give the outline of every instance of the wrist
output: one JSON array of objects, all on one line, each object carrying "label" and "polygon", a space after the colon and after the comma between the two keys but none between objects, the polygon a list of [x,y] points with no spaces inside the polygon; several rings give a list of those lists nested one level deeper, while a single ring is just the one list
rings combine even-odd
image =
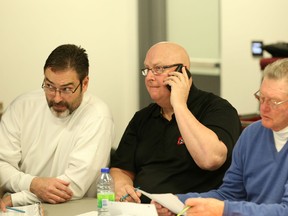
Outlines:
[{"label": "wrist", "polygon": [[3,201],[5,205],[5,206],[9,206],[12,207],[13,205],[11,195],[8,195],[3,197]]}]

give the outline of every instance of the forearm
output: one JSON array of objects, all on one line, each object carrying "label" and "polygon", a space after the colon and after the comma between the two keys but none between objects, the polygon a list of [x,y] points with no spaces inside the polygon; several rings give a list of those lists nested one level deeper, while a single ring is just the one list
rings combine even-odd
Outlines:
[{"label": "forearm", "polygon": [[279,216],[288,215],[288,206],[286,202],[284,203],[264,204],[259,204],[251,202],[249,202],[241,201],[243,202],[227,201],[228,200],[224,201],[224,211],[223,216],[226,216],[238,214],[244,215],[255,216],[260,216],[258,215],[265,216],[271,216],[271,215],[275,216]]},{"label": "forearm", "polygon": [[115,191],[117,191],[126,185],[130,185],[133,186],[134,174],[131,172],[127,172],[129,171],[122,170],[118,168],[111,168],[111,171],[110,171],[112,178],[113,178],[115,187]]},{"label": "forearm", "polygon": [[227,148],[224,143],[220,141],[215,133],[211,130],[199,122],[193,115],[190,111],[186,105],[179,105],[174,108],[175,115],[180,132],[184,140],[186,146],[189,152],[193,158],[195,162],[200,168],[209,170],[213,170],[217,169],[223,165],[226,160],[227,156]]},{"label": "forearm", "polygon": [[29,190],[31,182],[34,177],[34,176],[27,174],[24,173],[18,170],[6,162],[2,161],[0,163],[0,180],[1,184],[0,187],[2,187],[3,192],[9,191],[12,192],[19,192],[23,190]]},{"label": "forearm", "polygon": [[133,184],[134,177],[134,173],[124,170],[122,170],[118,168],[111,168],[111,174],[114,180],[115,184],[115,188],[116,200],[119,201],[123,201],[122,198],[128,194],[130,195],[127,197],[126,197],[125,201],[132,202],[140,203],[141,201],[139,197],[141,196],[141,193],[136,191],[135,190]]},{"label": "forearm", "polygon": [[[82,137],[81,139],[77,139],[72,151],[67,158],[66,165],[64,163],[63,169],[63,173],[56,178],[66,181],[70,183],[69,186],[73,193],[72,199],[81,199],[83,196],[96,197],[96,183],[98,176],[100,176],[101,171],[100,171],[102,167],[107,167],[109,163],[110,155],[111,148],[114,136],[114,129],[113,121],[108,118],[98,118],[85,126],[82,131],[78,131],[79,135],[74,135],[77,137]],[[59,163],[61,163],[61,158],[59,158]],[[87,134],[84,137],[83,134]]]},{"label": "forearm", "polygon": [[219,194],[217,190],[212,190],[208,192],[200,193],[192,192],[184,194],[177,194],[177,196],[181,202],[185,203],[186,200],[190,198],[199,198],[197,197],[206,198],[214,198],[220,200],[225,200],[225,199],[220,193]]},{"label": "forearm", "polygon": [[[81,162],[76,158],[78,154],[75,151],[75,158],[71,159],[68,167],[63,174],[57,177],[57,178],[67,182],[69,182],[69,187],[73,193],[72,200],[80,199],[89,191],[88,196],[94,197],[96,196],[96,182],[97,178],[100,174],[101,167],[107,167],[109,162],[110,148],[104,147],[103,149],[100,145],[98,149],[93,149],[89,150],[81,154],[86,155],[85,158],[81,158]],[[77,164],[77,167],[73,166],[73,164]],[[94,152],[94,154],[91,154],[88,152]],[[91,186],[95,188],[91,188]]]}]

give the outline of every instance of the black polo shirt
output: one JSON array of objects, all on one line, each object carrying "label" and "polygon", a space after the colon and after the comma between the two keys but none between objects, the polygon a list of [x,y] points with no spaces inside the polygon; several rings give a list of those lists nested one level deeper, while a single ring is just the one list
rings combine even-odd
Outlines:
[{"label": "black polo shirt", "polygon": [[[230,165],[232,149],[240,134],[241,130],[241,126],[237,111],[226,100],[211,93],[205,92],[198,89],[193,84],[190,90],[189,96],[187,104],[189,109],[198,120],[198,121],[215,132],[220,140],[224,142],[228,150],[228,155],[227,160],[224,165],[217,170],[213,171],[204,170],[198,167],[189,153],[183,141],[174,114],[171,122],[163,118],[160,112],[160,107],[154,103],[136,113],[130,122],[125,131],[118,147],[111,161],[111,167],[115,167],[133,172],[135,175],[134,186],[151,193],[172,193],[174,194],[192,192],[205,192],[211,189],[217,188],[221,183],[225,172]],[[142,202],[150,202],[142,196]]]}]

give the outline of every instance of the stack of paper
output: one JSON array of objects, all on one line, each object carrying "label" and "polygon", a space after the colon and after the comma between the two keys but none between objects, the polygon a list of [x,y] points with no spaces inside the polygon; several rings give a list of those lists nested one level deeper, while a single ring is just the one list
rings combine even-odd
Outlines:
[{"label": "stack of paper", "polygon": [[[158,215],[156,209],[154,205],[150,204],[143,204],[124,202],[109,202],[108,207],[109,213],[113,216],[156,216]],[[96,211],[93,211],[78,215],[79,216],[98,216],[98,214]]]},{"label": "stack of paper", "polygon": [[144,195],[146,196],[152,200],[156,201],[158,203],[167,208],[174,213],[177,214],[182,211],[183,207],[184,209],[184,204],[174,195],[170,193],[160,194],[151,194],[139,189],[138,191],[139,191]]}]

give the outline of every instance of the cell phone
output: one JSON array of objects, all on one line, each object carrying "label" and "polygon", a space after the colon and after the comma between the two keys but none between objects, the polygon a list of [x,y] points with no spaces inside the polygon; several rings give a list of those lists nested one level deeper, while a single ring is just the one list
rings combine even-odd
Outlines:
[{"label": "cell phone", "polygon": [[[183,64],[179,64],[175,70],[176,71],[182,73],[182,70]],[[185,67],[187,75],[188,75],[188,79],[190,79],[191,75],[191,72]],[[171,91],[171,86],[169,85],[167,85],[168,90]]]}]

